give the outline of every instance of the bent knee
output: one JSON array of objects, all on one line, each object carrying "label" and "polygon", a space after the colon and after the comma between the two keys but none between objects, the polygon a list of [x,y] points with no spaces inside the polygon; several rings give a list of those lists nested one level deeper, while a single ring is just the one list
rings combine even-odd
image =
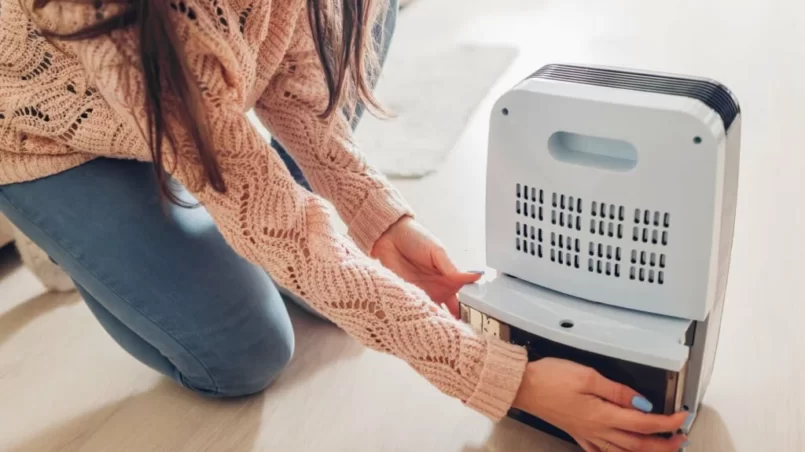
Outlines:
[{"label": "bent knee", "polygon": [[243,351],[226,356],[220,354],[216,363],[208,365],[209,381],[199,384],[193,384],[182,377],[182,384],[195,392],[208,397],[222,397],[227,398],[248,396],[261,392],[271,385],[281,374],[291,361],[294,351],[294,339],[293,334],[286,336],[261,339],[247,347]]}]

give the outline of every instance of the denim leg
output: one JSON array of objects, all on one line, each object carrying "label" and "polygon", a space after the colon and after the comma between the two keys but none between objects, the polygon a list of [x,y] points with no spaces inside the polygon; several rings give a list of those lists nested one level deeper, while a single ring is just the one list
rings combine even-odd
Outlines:
[{"label": "denim leg", "polygon": [[[378,58],[381,69],[386,60],[396,25],[396,21],[399,10],[399,4],[398,0],[389,0],[387,10],[380,21],[373,27],[372,34],[379,50]],[[302,171],[290,155],[279,142],[272,138],[271,145],[278,153],[286,165],[290,173],[299,184],[309,190],[312,190]],[[359,104],[352,122],[353,129],[357,127],[365,109],[363,105]]]},{"label": "denim leg", "polygon": [[[118,160],[98,159],[63,173],[31,182],[0,186],[0,211],[50,255],[73,279],[95,317],[114,340],[139,361],[199,393],[212,396],[241,396],[261,391],[274,380],[292,358],[294,337],[289,317],[281,296],[268,274],[236,254],[223,239],[210,216],[203,208],[185,209],[170,205],[162,206],[150,164]],[[182,198],[193,200],[184,192]]]}]

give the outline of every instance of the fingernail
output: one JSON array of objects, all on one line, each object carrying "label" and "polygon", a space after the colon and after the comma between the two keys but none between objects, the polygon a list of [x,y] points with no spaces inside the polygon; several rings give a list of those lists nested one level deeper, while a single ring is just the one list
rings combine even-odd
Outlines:
[{"label": "fingernail", "polygon": [[471,273],[480,275],[484,275],[485,273],[485,271],[481,270],[472,270],[468,272]]},{"label": "fingernail", "polygon": [[688,434],[689,433],[695,418],[695,413],[691,412],[692,413],[689,413],[684,422],[681,428],[681,429],[684,434]]},{"label": "fingernail", "polygon": [[686,442],[682,443],[681,447],[684,448],[689,446],[690,445],[690,441],[684,441]]},{"label": "fingernail", "polygon": [[647,413],[653,411],[653,405],[649,400],[642,396],[637,395],[632,400],[632,406],[639,410]]}]

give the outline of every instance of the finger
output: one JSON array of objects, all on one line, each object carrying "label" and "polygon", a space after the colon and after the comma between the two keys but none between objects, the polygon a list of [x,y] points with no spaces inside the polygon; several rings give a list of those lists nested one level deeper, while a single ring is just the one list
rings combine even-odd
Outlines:
[{"label": "finger", "polygon": [[676,435],[670,438],[635,434],[616,430],[611,430],[602,435],[603,438],[611,443],[631,452],[677,452],[687,440],[687,437],[683,435]]},{"label": "finger", "polygon": [[463,272],[459,273],[454,273],[447,276],[453,283],[458,284],[462,286],[475,283],[482,278],[483,274],[474,272]]},{"label": "finger", "polygon": [[594,442],[601,452],[631,452],[620,447],[607,441],[603,440],[596,440]]},{"label": "finger", "polygon": [[635,410],[622,408],[610,405],[612,409],[607,411],[604,418],[608,420],[605,422],[611,426],[627,432],[638,433],[647,435],[652,434],[675,432],[679,431],[689,413],[682,412],[671,415],[646,414]]},{"label": "finger", "polygon": [[626,408],[634,408],[644,412],[651,412],[653,408],[651,402],[628,386],[610,380],[596,372],[591,379],[588,390],[590,394],[595,395],[616,405]]}]

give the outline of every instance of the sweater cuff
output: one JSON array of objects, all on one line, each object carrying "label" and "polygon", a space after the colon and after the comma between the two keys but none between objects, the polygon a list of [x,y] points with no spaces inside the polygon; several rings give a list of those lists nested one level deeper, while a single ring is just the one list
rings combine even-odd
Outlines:
[{"label": "sweater cuff", "polygon": [[485,362],[480,379],[474,393],[466,403],[467,406],[496,421],[504,417],[512,405],[519,389],[525,370],[527,362],[527,351],[522,347],[506,343],[499,340],[490,338],[487,342],[487,349]]},{"label": "sweater cuff", "polygon": [[360,248],[368,255],[371,251],[376,241],[395,223],[404,216],[413,216],[413,212],[397,191],[391,188],[373,190],[354,216],[352,223],[348,225],[350,234]]}]

